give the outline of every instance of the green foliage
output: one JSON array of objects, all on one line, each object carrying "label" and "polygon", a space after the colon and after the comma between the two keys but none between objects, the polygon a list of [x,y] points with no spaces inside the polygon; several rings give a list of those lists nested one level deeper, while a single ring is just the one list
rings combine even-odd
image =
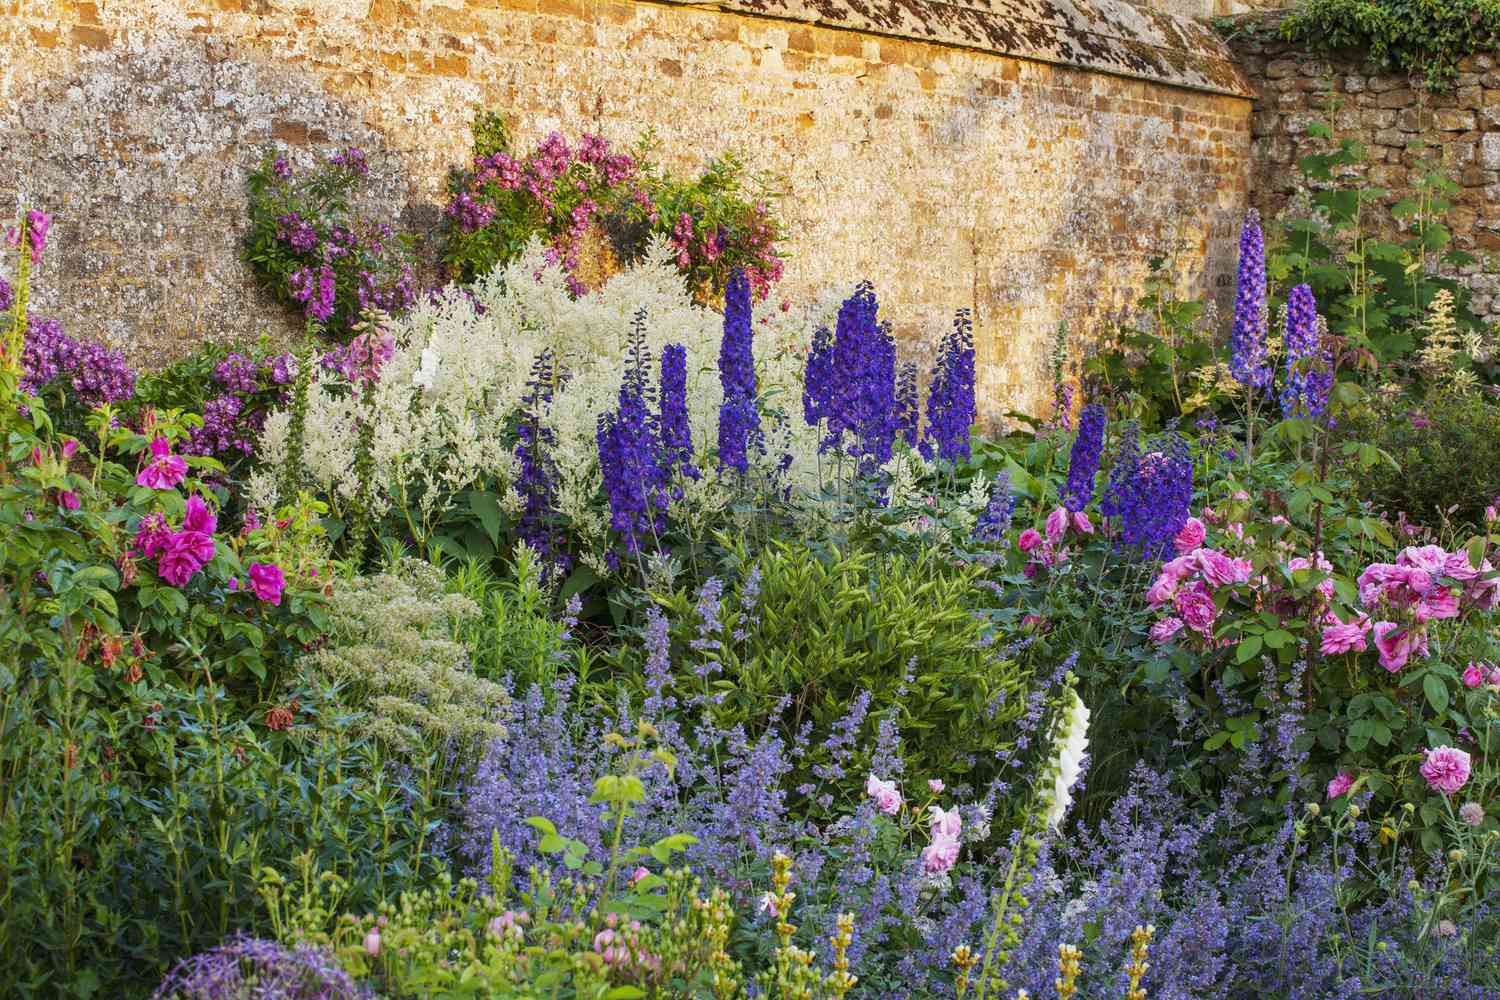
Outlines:
[{"label": "green foliage", "polygon": [[1352,49],[1368,52],[1371,61],[1383,70],[1423,75],[1430,89],[1451,90],[1461,58],[1494,47],[1500,38],[1500,4],[1494,0],[1303,0],[1279,25],[1283,37],[1326,53]]},{"label": "green foliage", "polygon": [[[859,698],[869,697],[868,713],[857,735],[873,734],[883,718],[897,724],[903,735],[908,779],[937,778],[982,787],[986,776],[983,761],[1006,740],[1008,727],[1021,713],[1025,680],[1017,665],[995,646],[995,632],[982,616],[984,592],[976,587],[979,569],[956,565],[933,553],[883,558],[868,550],[831,551],[823,558],[804,545],[772,541],[753,563],[746,558],[740,580],[718,619],[703,619],[716,612],[682,591],[663,600],[683,654],[675,658],[680,691],[699,691],[711,700],[714,719],[724,727],[743,723],[752,734],[779,725],[790,740],[808,723],[817,740],[830,735]],[[741,633],[746,637],[736,643],[694,642],[703,637]],[[814,766],[828,750],[811,749],[807,763]],[[854,778],[859,766],[851,767],[848,791],[857,795]]]},{"label": "green foliage", "polygon": [[1475,526],[1484,524],[1484,509],[1500,498],[1500,434],[1500,407],[1478,396],[1438,397],[1426,403],[1402,399],[1390,402],[1378,399],[1352,412],[1340,431],[1342,440],[1375,445],[1390,455],[1395,464],[1383,463],[1355,472],[1358,494],[1388,513],[1401,513],[1418,524],[1439,528],[1448,523]]},{"label": "green foliage", "polygon": [[1434,158],[1421,160],[1410,194],[1389,207],[1388,218],[1380,217],[1389,192],[1363,182],[1345,180],[1366,162],[1365,146],[1349,138],[1337,140],[1332,129],[1322,122],[1310,122],[1308,136],[1334,144],[1325,152],[1305,155],[1298,167],[1310,190],[1308,212],[1289,211],[1268,253],[1267,274],[1284,299],[1286,290],[1299,283],[1309,283],[1332,333],[1348,338],[1354,347],[1370,351],[1380,363],[1407,357],[1421,345],[1421,324],[1439,293],[1445,289],[1453,296],[1460,330],[1477,330],[1479,323],[1468,307],[1470,292],[1461,282],[1436,275],[1473,263],[1472,256],[1455,248],[1446,220],[1458,188]]},{"label": "green foliage", "polygon": [[509,574],[498,578],[486,563],[473,559],[451,566],[447,586],[471,600],[478,609],[478,614],[460,623],[458,634],[471,655],[473,670],[479,677],[498,682],[509,676],[512,689],[523,692],[538,684],[545,691],[551,691],[559,671],[575,653],[568,648],[568,626],[552,617],[553,592],[543,586],[541,562],[535,551],[525,544],[516,545]]}]

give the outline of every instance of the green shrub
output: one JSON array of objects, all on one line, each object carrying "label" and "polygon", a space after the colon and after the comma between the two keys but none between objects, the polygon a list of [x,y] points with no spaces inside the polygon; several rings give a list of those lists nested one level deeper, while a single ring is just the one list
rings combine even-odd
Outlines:
[{"label": "green shrub", "polygon": [[1470,54],[1493,47],[1500,38],[1500,4],[1493,0],[1304,0],[1280,23],[1282,37],[1306,44],[1323,53],[1354,49],[1367,52],[1371,61],[1386,71],[1423,74],[1433,90],[1450,90],[1457,74],[1459,61]]},{"label": "green shrub", "polygon": [[[844,738],[861,746],[881,743],[873,737],[883,722],[896,725],[902,735],[907,781],[937,778],[983,788],[988,762],[1005,740],[1008,725],[1022,714],[1026,684],[1019,667],[996,646],[993,632],[982,615],[984,591],[977,586],[981,571],[928,554],[883,558],[868,550],[832,551],[823,557],[804,545],[773,542],[746,570],[731,595],[719,601],[714,580],[697,597],[681,592],[665,601],[680,654],[674,657],[680,691],[701,691],[720,726],[744,725],[753,735],[771,726],[784,727],[789,744],[809,725],[813,736],[803,767],[817,767],[830,753],[818,744],[844,729],[867,699],[867,709]],[[869,760],[857,760],[844,779],[845,791],[859,792]]]},{"label": "green shrub", "polygon": [[1403,512],[1412,522],[1439,527],[1446,521],[1474,525],[1482,525],[1485,510],[1500,494],[1500,407],[1477,396],[1440,398],[1426,404],[1403,399],[1392,403],[1376,402],[1355,412],[1340,430],[1346,440],[1372,443],[1389,454],[1400,467],[1383,464],[1356,471],[1359,495],[1391,513]]}]

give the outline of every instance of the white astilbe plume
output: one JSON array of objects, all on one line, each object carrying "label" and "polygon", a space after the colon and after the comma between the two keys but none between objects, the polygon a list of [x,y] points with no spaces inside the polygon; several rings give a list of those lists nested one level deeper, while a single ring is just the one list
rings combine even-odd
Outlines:
[{"label": "white astilbe plume", "polygon": [[1054,746],[1056,755],[1052,765],[1053,783],[1046,819],[1046,827],[1056,829],[1072,804],[1071,792],[1082,771],[1083,759],[1087,749],[1087,734],[1090,712],[1076,692],[1070,687],[1068,691],[1068,702],[1059,723]]},{"label": "white astilbe plume", "polygon": [[[547,409],[544,424],[552,433],[557,505],[581,540],[592,545],[605,538],[608,518],[597,499],[602,481],[595,440],[598,418],[617,404],[632,320],[642,308],[653,385],[662,346],[679,342],[687,350],[688,412],[694,444],[706,480],[690,486],[674,518],[704,525],[729,502],[728,485],[719,483],[706,454],[716,447],[721,390],[717,364],[724,319],[690,298],[663,242],[654,241],[640,262],[616,275],[600,289],[576,299],[569,295],[561,268],[547,263],[541,244],[534,240],[518,259],[481,279],[469,295],[453,286],[391,326],[397,345],[368,404],[374,416],[372,515],[404,511],[416,534],[425,535],[460,491],[490,481],[510,511],[518,510],[514,428],[534,360],[549,350],[567,378]],[[833,322],[841,296],[832,291],[810,307],[786,311],[762,309],[756,319],[754,347],[766,430],[766,453],[754,457],[768,476],[789,455],[784,483],[812,489],[818,480],[817,432],[802,420],[802,375],[807,346],[816,324]],[[309,392],[306,426],[306,472],[340,510],[357,495],[351,447],[361,409],[337,377],[321,371]],[[277,470],[285,457],[289,417],[284,411],[268,418],[259,449],[267,468]],[[275,506],[278,475],[266,475],[253,481],[252,500],[260,510]]]}]

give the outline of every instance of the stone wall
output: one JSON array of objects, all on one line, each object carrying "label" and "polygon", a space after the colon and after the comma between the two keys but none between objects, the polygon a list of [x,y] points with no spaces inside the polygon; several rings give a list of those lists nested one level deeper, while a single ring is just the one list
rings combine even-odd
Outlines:
[{"label": "stone wall", "polygon": [[[1306,125],[1312,119],[1332,124],[1338,139],[1354,138],[1367,146],[1368,157],[1361,173],[1369,184],[1387,189],[1386,207],[1412,194],[1414,182],[1429,172],[1434,161],[1460,186],[1448,221],[1457,246],[1480,259],[1461,273],[1474,294],[1473,308],[1481,317],[1500,322],[1500,154],[1500,56],[1480,54],[1466,59],[1450,93],[1431,93],[1420,78],[1377,72],[1356,57],[1332,58],[1310,55],[1299,48],[1246,32],[1230,43],[1259,94],[1252,121],[1252,202],[1270,217],[1285,209],[1302,179],[1296,165],[1300,157],[1325,148],[1326,142],[1307,136]],[[1394,233],[1387,211],[1373,214],[1384,234]]]},{"label": "stone wall", "polygon": [[430,231],[447,168],[465,157],[474,106],[507,110],[526,144],[552,130],[596,132],[624,144],[654,127],[669,166],[686,170],[731,147],[782,179],[790,258],[780,295],[801,296],[828,283],[872,279],[905,341],[917,348],[962,305],[975,310],[982,413],[992,418],[1011,408],[1038,410],[1048,396],[1042,361],[1053,330],[1064,319],[1084,335],[1130,310],[1150,258],[1169,242],[1180,242],[1184,290],[1226,291],[1248,187],[1249,105],[1243,80],[1207,28],[1119,0],[971,0],[964,6],[924,0],[719,0],[689,4],[606,0],[0,0],[0,213],[24,201],[56,211],[55,247],[40,272],[36,311],[58,315],[72,333],[106,338],[145,362],[177,357],[205,338],[226,340],[291,329],[286,313],[259,294],[236,252],[244,221],[244,171],[273,145],[304,166],[348,143],[369,151],[376,209]]}]

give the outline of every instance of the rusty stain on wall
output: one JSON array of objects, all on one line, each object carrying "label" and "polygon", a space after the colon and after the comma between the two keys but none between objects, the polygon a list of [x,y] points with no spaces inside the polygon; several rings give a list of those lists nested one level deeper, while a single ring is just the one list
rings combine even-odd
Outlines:
[{"label": "rusty stain on wall", "polygon": [[373,170],[368,209],[427,233],[435,229],[447,169],[466,157],[475,107],[505,110],[526,145],[554,130],[595,132],[626,146],[654,128],[667,166],[686,171],[731,148],[779,180],[789,232],[787,277],[776,294],[799,298],[829,284],[872,279],[906,349],[922,357],[959,306],[975,309],[982,414],[992,419],[1011,409],[1039,412],[1050,398],[1044,355],[1055,327],[1064,319],[1083,337],[1131,311],[1151,256],[1178,242],[1184,291],[1227,292],[1238,222],[1247,200],[1250,100],[1228,61],[1191,24],[1118,1],[721,0],[710,4],[606,0],[0,0],[0,213],[26,202],[56,211],[55,250],[41,266],[35,310],[58,316],[71,333],[107,339],[146,363],[179,357],[201,341],[289,335],[296,322],[256,289],[237,252],[244,224],[246,171],[271,147],[305,168],[345,144],[365,147]]}]

